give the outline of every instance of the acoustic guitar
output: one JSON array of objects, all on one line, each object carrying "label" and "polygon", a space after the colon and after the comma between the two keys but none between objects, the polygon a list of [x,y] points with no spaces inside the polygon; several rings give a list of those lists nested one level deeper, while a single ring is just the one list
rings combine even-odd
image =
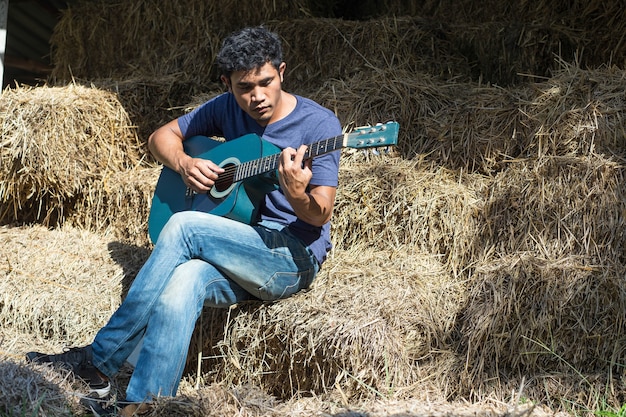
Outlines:
[{"label": "acoustic guitar", "polygon": [[[186,139],[183,143],[185,151],[189,156],[210,160],[224,169],[209,192],[198,194],[189,189],[177,172],[167,167],[163,167],[156,186],[148,222],[149,235],[152,242],[156,242],[162,229],[173,214],[185,210],[203,211],[249,224],[256,221],[261,203],[266,194],[278,188],[277,168],[281,149],[255,134],[249,134],[231,141],[221,142],[202,136],[196,136]],[[310,144],[304,158],[312,158],[344,148],[353,148],[358,149],[391,146],[397,144],[399,125],[396,121],[374,126],[360,127],[351,132]]]}]

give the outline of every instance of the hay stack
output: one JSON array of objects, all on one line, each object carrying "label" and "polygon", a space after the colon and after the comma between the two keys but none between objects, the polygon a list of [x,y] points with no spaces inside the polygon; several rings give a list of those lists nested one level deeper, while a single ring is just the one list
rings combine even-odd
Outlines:
[{"label": "hay stack", "polygon": [[0,103],[0,129],[2,141],[0,145],[0,201],[2,205],[0,212],[0,222],[36,220],[51,225],[61,221],[66,213],[65,209],[83,193],[91,187],[100,187],[103,179],[108,175],[132,168],[139,164],[140,156],[136,134],[126,112],[113,93],[72,84],[65,87],[48,87],[7,89],[3,91]]},{"label": "hay stack", "polygon": [[611,158],[596,154],[582,157],[546,157],[531,161],[521,161],[514,163],[496,176],[484,206],[478,240],[484,243],[485,252],[501,254],[514,254],[520,251],[534,253],[543,258],[556,259],[567,256],[581,256],[590,265],[601,265],[624,262],[623,249],[626,244],[626,227],[623,221],[626,210],[626,195],[623,187],[625,171],[624,161],[617,162]]},{"label": "hay stack", "polygon": [[622,156],[626,155],[626,120],[623,115],[626,104],[626,77],[624,71],[615,68],[584,70],[578,67],[564,64],[559,72],[549,79],[540,83],[532,84],[529,88],[532,93],[527,102],[520,102],[520,110],[528,116],[528,125],[533,135],[525,146],[527,155],[534,157],[551,156],[583,156],[595,153]]},{"label": "hay stack", "polygon": [[[338,251],[325,265],[321,274],[310,291],[276,303],[242,305],[216,318],[214,310],[205,312],[205,330],[209,336],[204,353],[213,358],[203,362],[203,367],[217,380],[239,385],[254,384],[282,398],[289,398],[298,392],[342,392],[348,397],[369,396],[373,393],[391,397],[416,396],[438,398],[447,390],[449,358],[444,352],[451,348],[455,316],[463,298],[463,283],[450,277],[436,255],[413,252],[408,246],[387,252],[361,247],[352,251]],[[421,394],[413,390],[415,384],[424,379],[429,382],[420,385]]]},{"label": "hay stack", "polygon": [[49,230],[41,226],[13,228],[0,228],[0,246],[2,262],[0,266],[0,327],[22,332],[44,340],[51,338],[68,346],[90,343],[97,330],[104,325],[121,300],[123,287],[127,286],[146,256],[147,252],[128,245],[119,244],[92,233],[71,228]]},{"label": "hay stack", "polygon": [[[56,80],[67,80],[72,72],[120,95],[90,89],[92,105],[82,104],[81,86],[4,93],[0,181],[5,219],[63,217],[89,230],[112,231],[99,242],[74,230],[2,229],[7,249],[0,314],[6,328],[76,345],[102,325],[123,294],[123,277],[131,279],[148,252],[129,246],[104,249],[109,241],[142,242],[153,182],[158,171],[138,144],[137,134],[116,99],[123,103],[144,140],[154,127],[184,112],[204,92],[218,91],[211,67],[218,39],[232,26],[264,21],[283,35],[287,52],[289,91],[305,94],[336,111],[345,127],[395,120],[401,124],[399,155],[346,154],[342,162],[333,235],[337,247],[310,292],[272,304],[244,304],[229,310],[208,310],[204,315],[206,379],[237,384],[253,383],[282,398],[303,391],[340,394],[344,401],[370,396],[464,399],[506,398],[527,377],[525,389],[531,399],[550,400],[575,392],[586,407],[600,396],[590,374],[616,392],[602,393],[607,402],[618,401],[624,383],[617,377],[625,358],[624,230],[625,82],[623,71],[608,68],[583,70],[551,57],[559,44],[573,51],[588,51],[590,41],[573,25],[556,25],[556,20],[584,25],[607,22],[606,28],[588,32],[607,40],[589,62],[601,56],[623,57],[621,8],[573,1],[574,15],[565,14],[565,3],[456,2],[412,3],[439,17],[429,24],[421,18],[380,18],[364,23],[308,18],[302,8],[292,13],[295,19],[274,20],[285,5],[217,9],[213,3],[187,1],[168,5],[142,0],[135,2],[86,2],[69,9],[55,35]],[[490,73],[499,80],[519,81],[518,72],[527,70],[550,78],[506,88],[468,81]],[[100,272],[111,278],[104,303],[101,286],[90,287]],[[523,11],[528,19],[510,27],[501,15]],[[70,155],[51,152],[60,149],[49,137],[66,139]],[[78,318],[77,295],[99,302],[79,301],[88,314]],[[57,238],[70,242],[72,250],[48,244]],[[252,15],[228,17],[222,13],[245,11]],[[23,134],[12,135],[18,125],[28,125]],[[88,62],[86,51],[103,51]],[[45,176],[34,175],[41,166],[49,167]],[[188,12],[200,23],[189,25]]]},{"label": "hay stack", "polygon": [[468,286],[467,303],[462,312],[461,342],[466,358],[466,366],[459,372],[461,376],[458,387],[465,396],[479,398],[488,391],[504,397],[507,391],[520,389],[520,381],[526,381],[523,389],[529,398],[542,398],[560,407],[570,407],[566,403],[573,400],[576,408],[589,410],[599,408],[598,397],[610,404],[620,404],[623,391],[623,368],[626,339],[626,324],[623,313],[626,308],[626,291],[623,280],[626,269],[623,263],[609,262],[590,264],[585,257],[572,255],[555,256],[548,258],[535,253],[521,252],[495,256],[478,267],[472,284]]},{"label": "hay stack", "polygon": [[421,158],[438,165],[465,172],[493,175],[506,167],[510,160],[551,156],[580,156],[592,153],[624,154],[626,125],[623,110],[625,102],[626,79],[620,70],[587,70],[565,65],[555,76],[543,82],[508,88],[444,81],[426,74],[418,74],[395,70],[384,70],[356,75],[349,80],[331,80],[310,95],[317,100],[335,111],[345,124],[363,125],[392,120],[398,121],[401,125],[398,149],[405,158]]},{"label": "hay stack", "polygon": [[104,177],[99,187],[91,187],[82,194],[81,198],[77,199],[66,219],[65,223],[92,231],[105,233],[109,232],[114,237],[126,243],[142,246],[151,246],[148,234],[148,219],[155,186],[162,168],[156,165],[155,167],[140,167],[110,174]]},{"label": "hay stack", "polygon": [[392,17],[369,20],[367,23],[334,19],[314,19],[282,20],[268,23],[268,27],[280,34],[284,41],[285,58],[287,63],[286,87],[300,91],[309,91],[330,79],[348,80],[362,73],[369,74],[384,70],[395,69],[412,73],[426,73],[446,79],[455,78],[469,79],[469,67],[467,61],[457,54],[443,25],[421,18]]},{"label": "hay stack", "polygon": [[358,153],[344,156],[340,171],[340,181],[333,220],[333,240],[340,249],[348,250],[355,247],[363,246],[387,252],[409,247],[424,253],[434,254],[440,257],[440,261],[455,271],[463,269],[471,259],[480,227],[481,189],[487,187],[488,181],[480,175],[460,175],[446,169],[433,167],[421,161],[404,159],[385,155],[365,155]]},{"label": "hay stack", "polygon": [[52,80],[69,80],[75,77],[90,80],[103,79],[150,78],[173,75],[189,79],[195,77],[207,79],[212,73],[213,57],[219,48],[222,37],[240,26],[260,24],[276,18],[294,18],[307,16],[306,6],[299,0],[287,2],[277,2],[273,0],[208,2],[201,0],[189,0],[170,2],[162,2],[157,0],[121,1],[81,1],[65,11],[51,38],[53,70]]},{"label": "hay stack", "polygon": [[24,364],[0,354],[0,412],[8,416],[44,416],[57,417],[74,415],[78,411],[77,402],[71,399],[71,385],[64,375],[41,368],[37,373]]},{"label": "hay stack", "polygon": [[116,93],[120,102],[137,128],[137,135],[141,143],[144,162],[155,162],[147,147],[147,141],[150,134],[159,127],[189,111],[190,103],[194,101],[196,97],[201,96],[209,98],[225,91],[221,83],[211,83],[203,79],[187,79],[179,75],[132,78],[122,80],[106,79],[100,79],[92,83],[98,88]]}]

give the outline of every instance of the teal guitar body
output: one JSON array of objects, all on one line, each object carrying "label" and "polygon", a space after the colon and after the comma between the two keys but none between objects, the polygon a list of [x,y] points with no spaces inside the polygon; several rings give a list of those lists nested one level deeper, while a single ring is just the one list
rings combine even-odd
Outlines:
[{"label": "teal guitar body", "polygon": [[[197,194],[188,188],[178,173],[167,167],[163,167],[155,189],[148,222],[149,238],[155,243],[168,220],[175,213],[189,210],[206,212],[248,224],[252,224],[258,219],[259,211],[265,195],[278,188],[278,177],[277,170],[281,149],[253,133],[227,142],[221,142],[202,136],[196,136],[186,139],[183,143],[185,152],[192,157],[210,160],[224,169],[210,191],[205,194]],[[310,144],[305,154],[305,160],[346,147],[355,148],[365,148],[389,146],[397,143],[399,126],[396,121],[374,126],[356,128],[353,132],[341,135]]]},{"label": "teal guitar body", "polygon": [[281,149],[251,133],[229,142],[221,142],[202,136],[191,137],[183,142],[185,151],[189,156],[211,160],[227,171],[211,192],[204,194],[197,194],[190,191],[178,173],[167,167],[163,167],[155,189],[148,224],[149,237],[155,243],[163,227],[174,213],[189,210],[206,212],[250,224],[256,220],[260,204],[264,196],[278,187],[276,170],[235,182],[233,178],[233,169],[244,163],[279,154]]}]

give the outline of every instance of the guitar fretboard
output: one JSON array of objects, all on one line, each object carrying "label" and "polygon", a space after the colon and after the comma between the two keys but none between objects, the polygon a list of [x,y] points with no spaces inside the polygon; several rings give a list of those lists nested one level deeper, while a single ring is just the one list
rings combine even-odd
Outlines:
[{"label": "guitar fretboard", "polygon": [[[238,165],[232,180],[236,182],[262,174],[272,171],[278,168],[280,154],[275,154],[246,162]],[[310,144],[305,154],[305,159],[313,158],[342,148],[344,141],[344,134]]]}]

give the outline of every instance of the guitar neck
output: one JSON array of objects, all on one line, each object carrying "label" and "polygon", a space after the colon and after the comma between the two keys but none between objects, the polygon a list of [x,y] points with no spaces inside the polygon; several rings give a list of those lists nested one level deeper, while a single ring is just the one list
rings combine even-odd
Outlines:
[{"label": "guitar neck", "polygon": [[[278,168],[280,154],[279,153],[249,161],[238,165],[233,180],[236,182],[272,171]],[[339,135],[334,137],[310,144],[303,159],[309,159],[341,149],[344,145],[345,139],[345,135]]]}]

